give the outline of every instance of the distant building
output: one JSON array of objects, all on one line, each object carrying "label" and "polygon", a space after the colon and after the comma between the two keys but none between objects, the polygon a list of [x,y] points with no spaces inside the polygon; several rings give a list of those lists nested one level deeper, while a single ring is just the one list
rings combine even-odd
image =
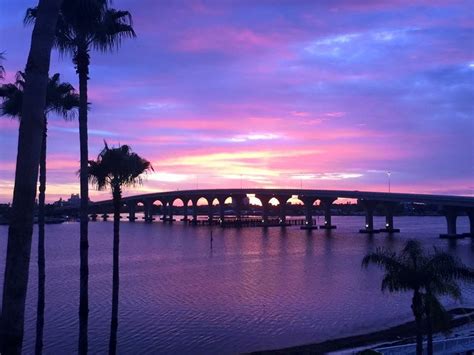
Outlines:
[{"label": "distant building", "polygon": [[58,207],[63,207],[65,203],[65,201],[61,198],[57,201],[53,202],[53,206]]},{"label": "distant building", "polygon": [[61,198],[57,201],[53,202],[53,205],[56,207],[76,207],[80,206],[80,195],[78,194],[71,194],[69,199],[68,200],[64,200]]},{"label": "distant building", "polygon": [[67,202],[68,204],[68,206],[79,206],[80,204],[80,195],[78,194],[71,194],[71,195]]}]

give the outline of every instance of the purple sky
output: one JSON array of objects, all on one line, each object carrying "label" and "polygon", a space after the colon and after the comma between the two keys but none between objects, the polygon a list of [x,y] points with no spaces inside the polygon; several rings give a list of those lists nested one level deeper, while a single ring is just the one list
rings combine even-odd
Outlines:
[{"label": "purple sky", "polygon": [[[373,190],[387,191],[387,170],[392,172],[392,191],[474,195],[474,1],[415,1],[396,0],[388,1],[272,1],[116,0],[113,7],[131,11],[138,38],[124,42],[119,50],[111,54],[92,53],[89,86],[91,109],[89,116],[90,158],[96,157],[105,139],[112,144],[130,144],[137,153],[152,161],[156,172],[148,176],[143,186],[128,193],[194,188],[245,187],[292,187]],[[79,144],[77,122],[67,122],[51,117],[49,129],[48,201],[78,191]],[[0,8],[0,51],[5,51],[6,83],[13,80],[15,72],[25,66],[32,28],[21,25],[25,9],[35,5],[34,1],[2,1]],[[0,201],[11,201],[19,123],[3,117],[0,121]],[[57,72],[77,88],[77,78],[69,57],[61,58],[56,51],[52,55],[51,74]],[[94,193],[93,199],[109,197],[109,192]]]}]

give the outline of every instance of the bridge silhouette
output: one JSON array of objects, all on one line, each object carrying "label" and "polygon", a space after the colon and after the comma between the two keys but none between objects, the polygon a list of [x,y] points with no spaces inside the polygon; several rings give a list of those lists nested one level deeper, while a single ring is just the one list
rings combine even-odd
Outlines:
[{"label": "bridge silhouette", "polygon": [[[463,236],[474,236],[474,197],[421,194],[376,192],[341,190],[282,189],[242,188],[240,189],[203,189],[160,192],[123,197],[123,206],[129,214],[128,219],[134,222],[139,203],[143,205],[144,218],[146,222],[152,222],[154,218],[154,203],[158,201],[163,207],[161,220],[168,222],[174,221],[174,202],[181,199],[183,206],[183,221],[193,224],[205,224],[198,220],[199,211],[198,202],[202,198],[208,203],[206,224],[229,224],[237,226],[244,226],[250,224],[264,227],[274,225],[288,226],[287,213],[288,208],[287,203],[292,197],[297,197],[302,203],[301,207],[304,211],[304,219],[301,227],[307,229],[329,229],[336,228],[331,219],[331,207],[338,198],[351,199],[356,199],[365,211],[365,224],[359,232],[364,233],[375,233],[383,231],[390,233],[400,231],[394,227],[393,216],[396,207],[402,203],[418,203],[438,206],[446,218],[447,226],[447,232],[440,237],[457,238]],[[247,195],[251,195],[260,200],[262,207],[262,215],[257,222],[247,220],[243,214],[245,206]],[[112,199],[91,203],[89,212],[94,221],[102,212],[104,220],[112,210]],[[468,215],[470,227],[469,232],[461,235],[457,233],[456,223],[457,217],[464,214]],[[385,229],[375,229],[373,218],[376,207],[382,207],[385,213]],[[322,225],[317,226],[314,219],[315,213],[315,204],[317,200],[324,213],[324,221]],[[270,218],[270,202],[273,198],[279,202],[279,214],[276,220]],[[232,201],[233,218],[228,218],[225,201],[230,197]],[[217,201],[219,205],[212,205]],[[218,214],[217,220],[214,214]]]}]

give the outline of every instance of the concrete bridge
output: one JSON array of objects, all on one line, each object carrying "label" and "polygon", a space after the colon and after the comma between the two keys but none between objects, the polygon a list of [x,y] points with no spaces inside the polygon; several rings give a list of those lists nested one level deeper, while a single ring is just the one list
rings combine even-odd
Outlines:
[{"label": "concrete bridge", "polygon": [[[440,236],[445,237],[457,237],[469,235],[474,236],[474,197],[438,195],[335,190],[281,189],[244,188],[242,189],[205,189],[162,192],[123,197],[124,208],[129,212],[129,220],[133,222],[136,218],[136,212],[140,205],[143,210],[145,221],[150,222],[154,220],[154,203],[158,201],[162,206],[162,221],[173,221],[173,210],[178,208],[172,204],[181,199],[182,207],[183,220],[194,224],[198,224],[198,202],[202,197],[207,203],[207,220],[209,224],[225,223],[227,213],[225,203],[228,198],[232,199],[233,222],[236,226],[245,225],[243,212],[247,195],[251,195],[260,200],[262,207],[262,214],[258,224],[262,226],[277,225],[287,226],[287,201],[296,197],[301,201],[305,216],[302,227],[306,229],[331,229],[336,227],[331,220],[331,207],[338,198],[357,199],[359,204],[363,206],[365,213],[365,224],[359,232],[364,233],[374,233],[382,231],[391,233],[400,231],[394,227],[393,216],[395,208],[401,203],[418,203],[439,206],[446,218],[447,224],[447,233]],[[112,199],[91,204],[89,212],[94,220],[101,212],[105,216],[112,211]],[[470,232],[465,235],[458,235],[456,227],[457,216],[465,214],[469,217]],[[385,212],[385,229],[374,229],[373,215],[376,207],[382,207]],[[313,218],[315,214],[314,208],[317,201],[324,212],[324,223],[317,227]],[[272,220],[269,212],[271,207],[270,200],[275,199],[279,202],[278,218]],[[191,206],[191,216],[188,214]]]}]

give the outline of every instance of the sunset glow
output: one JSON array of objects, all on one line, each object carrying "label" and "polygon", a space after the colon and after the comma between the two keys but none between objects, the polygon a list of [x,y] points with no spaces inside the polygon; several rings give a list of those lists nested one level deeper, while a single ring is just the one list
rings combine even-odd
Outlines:
[{"label": "sunset glow", "polygon": [[[180,189],[242,187],[280,187],[387,191],[387,171],[392,171],[392,192],[406,192],[472,195],[474,190],[474,86],[473,1],[313,1],[278,2],[270,7],[267,2],[184,1],[179,4],[166,1],[143,1],[119,0],[114,5],[132,12],[137,38],[123,43],[120,51],[111,55],[92,52],[89,88],[89,152],[92,159],[101,151],[104,138],[110,144],[129,144],[138,153],[152,162],[154,169],[141,187],[125,192],[133,194]],[[79,148],[78,123],[50,119],[48,134],[48,176],[47,201],[53,201],[79,191]],[[6,83],[14,80],[15,72],[24,68],[32,28],[22,26],[24,10],[36,3],[22,0],[3,3],[0,15],[0,32],[9,36],[0,49],[5,52]],[[4,117],[0,122],[0,202],[11,202],[19,122]],[[51,73],[60,72],[62,81],[68,81],[78,88],[77,78],[70,60],[53,51]],[[111,193],[91,191],[92,200],[108,198]]]}]

